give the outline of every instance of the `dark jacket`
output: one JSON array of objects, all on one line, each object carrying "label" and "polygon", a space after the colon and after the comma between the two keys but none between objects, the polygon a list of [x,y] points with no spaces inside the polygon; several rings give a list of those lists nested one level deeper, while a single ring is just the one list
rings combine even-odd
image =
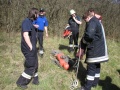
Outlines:
[{"label": "dark jacket", "polygon": [[[72,17],[70,17],[68,21],[68,23],[70,26],[71,31],[74,32],[79,32],[79,24],[76,23]],[[78,16],[76,16],[76,19],[80,21],[80,17]]]},{"label": "dark jacket", "polygon": [[[21,36],[22,34],[21,43],[21,51],[22,51],[24,55],[28,55],[28,53],[31,54],[32,52],[33,57],[35,53],[36,55],[35,51],[36,53],[36,45],[37,41],[35,28],[32,23],[32,20],[28,19],[30,18],[25,18],[27,19],[23,20],[22,25]],[[32,51],[30,51],[30,49],[25,40],[23,36],[23,34],[24,32],[28,32],[29,33],[29,37],[32,44]]]},{"label": "dark jacket", "polygon": [[89,63],[98,63],[108,61],[109,58],[108,57],[107,48],[105,35],[103,26],[102,25],[96,17],[92,17],[89,22],[86,23],[86,27],[85,29],[84,36],[82,38],[81,43],[81,47],[82,49],[86,49],[86,62]]}]

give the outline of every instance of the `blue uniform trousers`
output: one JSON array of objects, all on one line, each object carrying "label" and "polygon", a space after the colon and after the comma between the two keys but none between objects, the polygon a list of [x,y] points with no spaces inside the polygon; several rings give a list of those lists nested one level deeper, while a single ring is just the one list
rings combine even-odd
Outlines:
[{"label": "blue uniform trousers", "polygon": [[87,74],[86,83],[84,87],[85,87],[85,90],[91,90],[91,87],[93,87],[97,85],[100,77],[100,63],[88,63],[87,66]]},{"label": "blue uniform trousers", "polygon": [[25,57],[24,68],[25,68],[24,71],[19,78],[16,83],[18,84],[16,85],[25,85],[29,84],[30,80],[31,82],[32,77],[33,77],[37,76],[38,68],[38,60],[37,53],[37,49],[32,49],[34,50],[29,51],[31,50],[22,51],[22,53],[23,53]]}]

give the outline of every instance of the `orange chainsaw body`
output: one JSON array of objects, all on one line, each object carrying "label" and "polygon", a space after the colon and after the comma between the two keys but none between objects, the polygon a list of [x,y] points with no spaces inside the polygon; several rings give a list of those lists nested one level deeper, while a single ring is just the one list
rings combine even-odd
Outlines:
[{"label": "orange chainsaw body", "polygon": [[71,35],[71,31],[69,30],[64,30],[63,37],[65,38],[70,36]]},{"label": "orange chainsaw body", "polygon": [[69,66],[69,64],[64,60],[65,59],[61,57],[65,55],[63,53],[59,53],[55,55],[56,58],[59,62],[62,67],[66,70],[68,70]]}]

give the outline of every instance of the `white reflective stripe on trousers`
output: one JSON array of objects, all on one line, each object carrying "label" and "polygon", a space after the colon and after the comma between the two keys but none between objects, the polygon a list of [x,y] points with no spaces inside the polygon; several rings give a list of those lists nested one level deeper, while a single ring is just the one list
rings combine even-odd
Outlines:
[{"label": "white reflective stripe on trousers", "polygon": [[98,78],[100,77],[100,74],[95,74],[95,77]]},{"label": "white reflective stripe on trousers", "polygon": [[71,45],[70,43],[69,47],[73,47],[72,43]]},{"label": "white reflective stripe on trousers", "polygon": [[23,71],[22,75],[24,78],[31,79],[31,76],[27,74],[24,72]]},{"label": "white reflective stripe on trousers", "polygon": [[38,73],[35,73],[34,77],[37,77],[38,75]]},{"label": "white reflective stripe on trousers", "polygon": [[39,53],[42,54],[44,53],[43,50],[40,50]]},{"label": "white reflective stripe on trousers", "polygon": [[74,47],[78,47],[78,45],[74,45]]},{"label": "white reflective stripe on trousers", "polygon": [[87,75],[87,80],[94,80],[94,76],[91,76]]}]

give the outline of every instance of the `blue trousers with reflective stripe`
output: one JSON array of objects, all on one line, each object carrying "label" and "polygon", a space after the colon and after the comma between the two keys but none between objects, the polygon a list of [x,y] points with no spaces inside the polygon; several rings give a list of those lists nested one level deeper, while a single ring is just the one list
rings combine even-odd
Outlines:
[{"label": "blue trousers with reflective stripe", "polygon": [[[98,83],[100,75],[100,63],[88,63],[87,66],[87,77],[85,85],[85,90],[91,90],[92,85],[93,86],[96,86]],[[96,76],[97,74],[97,78]]]},{"label": "blue trousers with reflective stripe", "polygon": [[25,85],[30,84],[28,83],[32,80],[31,79],[35,74],[36,73],[38,72],[38,60],[37,53],[37,49],[33,48],[33,49],[31,52],[30,50],[22,51],[22,53],[23,53],[25,57],[25,61],[24,66],[25,67],[24,71],[20,77],[18,79],[16,83],[18,85]]},{"label": "blue trousers with reflective stripe", "polygon": [[25,69],[24,72],[29,75],[32,76],[38,71],[38,63],[37,50],[34,46],[33,48],[30,52],[30,50],[22,51],[23,55],[25,56],[25,60],[24,65]]}]

